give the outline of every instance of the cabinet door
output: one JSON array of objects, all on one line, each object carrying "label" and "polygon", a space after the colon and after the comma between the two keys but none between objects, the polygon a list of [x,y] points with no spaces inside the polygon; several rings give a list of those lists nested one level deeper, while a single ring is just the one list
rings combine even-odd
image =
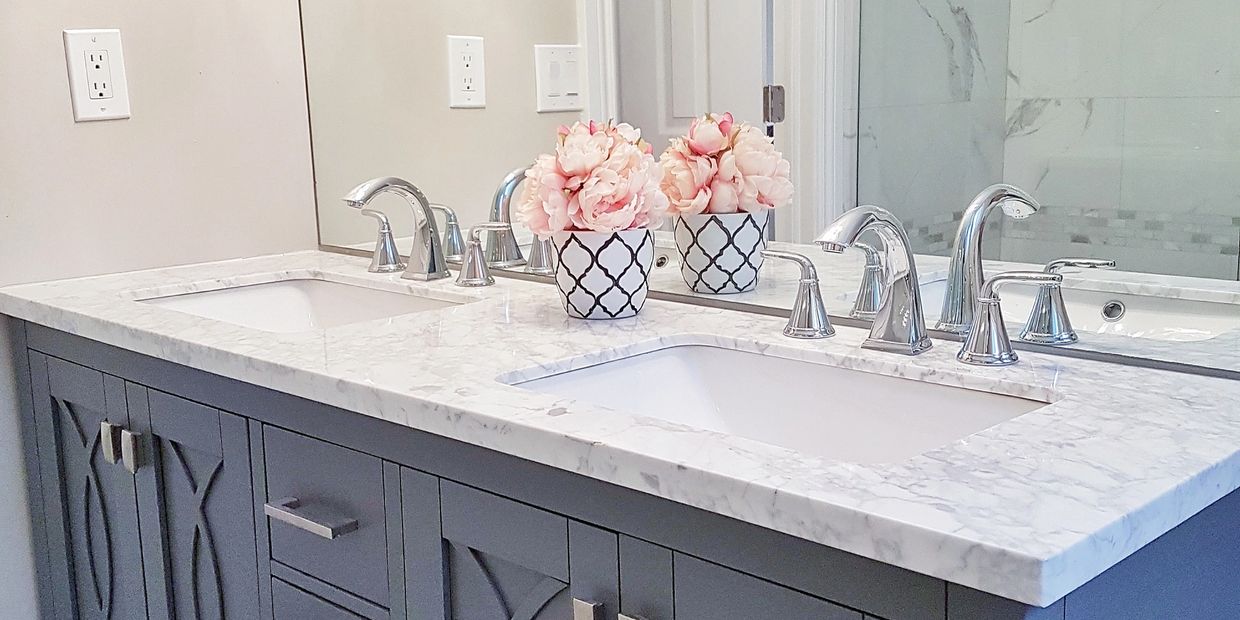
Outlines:
[{"label": "cabinet door", "polygon": [[258,582],[247,424],[243,418],[130,383],[128,389],[131,420],[134,431],[142,433],[137,476],[141,531],[147,566],[147,580],[152,618],[179,618],[201,620],[254,617],[258,606]]},{"label": "cabinet door", "polygon": [[406,471],[401,478],[405,514],[406,567],[410,618],[434,620],[563,620],[567,618],[614,618],[618,613],[619,568],[616,535],[542,510],[449,481],[439,481],[422,473]]},{"label": "cabinet door", "polygon": [[120,463],[108,463],[104,458],[100,429],[103,421],[123,427],[129,425],[123,381],[90,369],[32,352],[31,363],[45,523],[52,570],[54,617],[63,619],[116,620],[147,617],[134,478]]}]

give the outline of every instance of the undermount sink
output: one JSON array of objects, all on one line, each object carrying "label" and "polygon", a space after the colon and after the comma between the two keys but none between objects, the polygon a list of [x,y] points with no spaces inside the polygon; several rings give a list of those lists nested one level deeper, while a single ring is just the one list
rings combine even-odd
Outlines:
[{"label": "undermount sink", "polygon": [[144,303],[264,331],[283,333],[296,333],[314,331],[355,323],[451,307],[463,303],[430,298],[406,292],[397,292],[310,278],[302,278],[139,300]]},{"label": "undermount sink", "polygon": [[[1108,334],[1173,342],[1188,342],[1208,340],[1228,331],[1240,330],[1240,305],[1161,296],[1110,292],[1092,289],[1084,285],[1067,285],[1061,290],[1069,317],[1078,334]],[[1005,322],[1013,329],[1013,337],[1028,318],[1037,293],[1037,285],[1011,284],[999,290]],[[947,283],[941,280],[923,284],[922,291],[927,313],[936,318]]]},{"label": "undermount sink", "polygon": [[686,345],[610,361],[582,369],[517,383],[518,387],[694,427],[742,437],[830,459],[858,463],[900,462],[1045,406],[1046,402],[858,371],[823,364],[710,346]]}]

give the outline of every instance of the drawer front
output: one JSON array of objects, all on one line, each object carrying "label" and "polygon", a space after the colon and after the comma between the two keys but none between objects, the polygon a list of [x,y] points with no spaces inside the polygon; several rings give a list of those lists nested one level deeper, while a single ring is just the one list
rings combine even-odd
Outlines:
[{"label": "drawer front", "polygon": [[[264,442],[267,483],[266,513],[270,524],[271,558],[384,607],[389,606],[389,589],[382,461],[374,457],[276,428],[265,427]],[[328,538],[327,526],[335,526],[335,538]]]},{"label": "drawer front", "polygon": [[361,616],[354,614],[312,594],[288,584],[278,579],[272,579],[273,610],[275,620],[366,620]]},{"label": "drawer front", "polygon": [[677,553],[674,557],[674,592],[676,620],[768,620],[774,618],[782,620],[862,620],[862,614],[834,604],[730,569]]}]

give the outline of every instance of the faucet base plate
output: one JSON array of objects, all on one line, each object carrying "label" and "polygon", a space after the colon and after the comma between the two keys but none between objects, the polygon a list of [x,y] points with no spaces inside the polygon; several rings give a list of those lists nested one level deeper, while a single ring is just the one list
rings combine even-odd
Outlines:
[{"label": "faucet base plate", "polygon": [[873,338],[869,338],[862,344],[862,348],[894,353],[911,356],[919,355],[932,348],[933,344],[928,337],[912,343],[892,342]]}]

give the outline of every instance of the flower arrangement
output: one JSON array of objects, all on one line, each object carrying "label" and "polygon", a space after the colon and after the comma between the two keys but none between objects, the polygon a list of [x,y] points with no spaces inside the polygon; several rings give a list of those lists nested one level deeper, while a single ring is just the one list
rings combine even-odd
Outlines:
[{"label": "flower arrangement", "polygon": [[616,232],[657,226],[666,214],[669,201],[659,188],[664,174],[653,156],[653,148],[641,138],[640,131],[627,124],[592,122],[560,127],[554,153],[541,155],[527,172],[518,215],[532,232],[543,237],[562,231]]},{"label": "flower arrangement", "polygon": [[794,188],[790,180],[790,163],[775,149],[771,139],[757,127],[735,122],[731,113],[709,114],[692,122],[687,135],[674,139],[660,157],[660,165],[663,171],[662,190],[670,202],[670,209],[678,215],[687,216],[703,214],[757,213],[789,204]]}]

